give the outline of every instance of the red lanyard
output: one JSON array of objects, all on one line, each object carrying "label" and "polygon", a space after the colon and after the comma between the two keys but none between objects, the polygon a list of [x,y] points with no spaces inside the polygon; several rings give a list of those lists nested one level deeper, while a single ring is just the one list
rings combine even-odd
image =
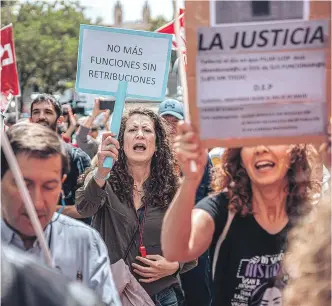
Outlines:
[{"label": "red lanyard", "polygon": [[145,205],[144,210],[144,214],[143,219],[140,223],[140,219],[138,219],[139,234],[140,238],[139,250],[141,255],[141,257],[146,257],[146,249],[144,245],[143,239],[145,223],[147,211],[147,205]]}]

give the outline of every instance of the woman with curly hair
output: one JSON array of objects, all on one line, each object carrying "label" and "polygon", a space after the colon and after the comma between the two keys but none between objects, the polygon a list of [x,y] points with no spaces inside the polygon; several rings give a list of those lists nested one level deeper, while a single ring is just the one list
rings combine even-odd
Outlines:
[{"label": "woman with curly hair", "polygon": [[[315,156],[313,147],[301,145],[262,146],[227,149],[221,158],[222,173],[214,182],[216,194],[204,199],[194,207],[195,190],[199,183],[207,160],[207,153],[190,125],[183,123],[178,126],[179,134],[174,144],[175,149],[184,177],[180,187],[165,217],[162,232],[162,247],[166,258],[171,261],[175,260],[186,261],[199,256],[211,246],[213,257],[213,306],[250,305],[255,301],[255,305],[281,305],[280,298],[277,294],[280,290],[271,285],[271,279],[285,280],[281,268],[281,262],[284,256],[286,235],[293,223],[301,216],[309,212],[311,207],[310,201],[317,186],[312,181],[311,155]],[[197,171],[190,171],[190,160],[196,161]],[[255,299],[250,299],[258,287],[266,290],[255,295]]]},{"label": "woman with curly hair", "polygon": [[[83,216],[93,216],[92,226],[98,230],[107,245],[111,262],[114,263],[121,259],[125,261],[155,303],[159,305],[178,305],[179,288],[177,277],[179,269],[179,262],[170,262],[163,257],[160,240],[162,221],[165,213],[176,192],[178,185],[178,180],[173,167],[173,158],[163,122],[154,112],[146,109],[133,109],[123,117],[117,141],[112,133],[103,134],[102,143],[98,152],[98,163],[96,169],[89,174],[85,180],[85,184],[76,193],[76,206],[79,213]],[[107,156],[112,157],[115,161],[112,169],[104,168],[103,163]]]},{"label": "woman with curly hair", "polygon": [[308,217],[303,219],[289,234],[288,242],[289,246],[285,258],[285,270],[289,275],[288,285],[283,293],[285,306],[331,306],[331,199],[326,196],[317,206]]}]

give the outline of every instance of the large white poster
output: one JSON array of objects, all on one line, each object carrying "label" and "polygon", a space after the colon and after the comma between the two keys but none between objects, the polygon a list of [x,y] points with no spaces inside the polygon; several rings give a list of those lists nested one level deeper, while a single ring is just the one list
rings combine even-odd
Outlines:
[{"label": "large white poster", "polygon": [[81,25],[77,75],[76,84],[76,91],[86,93],[108,95],[115,95],[120,81],[124,81],[128,82],[127,97],[139,98],[149,100],[163,100],[165,93],[167,84],[171,52],[172,39],[171,35],[152,32],[138,31],[85,25]]},{"label": "large white poster", "polygon": [[198,106],[253,104],[263,104],[267,102],[274,102],[278,101],[285,102],[311,102],[316,101],[321,102],[325,100],[325,75],[325,53],[323,49],[316,51],[293,51],[288,53],[282,52],[265,53],[233,54],[201,56],[197,62]]},{"label": "large white poster", "polygon": [[[256,137],[275,137],[315,135],[324,135],[326,104],[326,75],[328,24],[328,20],[317,20],[313,21],[301,21],[282,23],[266,23],[243,25],[225,26],[214,28],[199,28],[197,34],[198,39],[196,63],[196,82],[197,106],[200,112],[200,119],[201,135],[203,139],[245,138]],[[249,119],[245,121],[247,115]]]}]

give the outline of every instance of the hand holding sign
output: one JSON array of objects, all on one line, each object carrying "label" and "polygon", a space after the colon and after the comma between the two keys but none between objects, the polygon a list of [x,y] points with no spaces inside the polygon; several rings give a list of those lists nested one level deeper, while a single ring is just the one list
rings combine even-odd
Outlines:
[{"label": "hand holding sign", "polygon": [[117,160],[118,158],[118,151],[120,147],[119,143],[115,137],[116,136],[114,133],[108,132],[109,133],[104,133],[102,136],[102,142],[100,146],[97,154],[98,158],[98,163],[97,170],[95,173],[96,182],[102,187],[105,183],[105,181],[110,171],[110,168],[104,166],[105,160],[106,158],[110,158],[113,160]]},{"label": "hand holding sign", "polygon": [[[202,145],[198,135],[193,129],[189,123],[181,122],[178,125],[177,132],[178,136],[176,136],[173,146],[177,159],[181,168],[184,178],[190,180],[194,185],[196,184],[198,185],[202,179],[207,161],[207,153]],[[195,161],[196,167],[195,171],[192,171],[190,163]]]}]

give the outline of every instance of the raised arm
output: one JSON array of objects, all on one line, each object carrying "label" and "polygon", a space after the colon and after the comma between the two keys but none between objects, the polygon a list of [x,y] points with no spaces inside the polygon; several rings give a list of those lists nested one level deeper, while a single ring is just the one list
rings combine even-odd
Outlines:
[{"label": "raised arm", "polygon": [[114,134],[110,133],[104,133],[102,139],[102,143],[97,154],[98,154],[98,165],[96,169],[92,172],[89,175],[86,179],[83,187],[79,188],[76,192],[76,198],[75,205],[77,210],[80,215],[84,217],[88,217],[94,215],[102,206],[105,202],[107,194],[104,189],[110,169],[103,167],[103,163],[106,157],[111,157],[116,161],[118,157],[119,142],[114,138],[113,139]]},{"label": "raised arm", "polygon": [[98,148],[98,142],[97,142],[90,138],[88,138],[88,134],[90,130],[84,126],[80,126],[76,136],[76,139],[78,147],[82,149],[85,152],[92,158],[97,154]]},{"label": "raised arm", "polygon": [[[174,147],[184,177],[180,187],[167,212],[164,219],[162,231],[162,247],[164,256],[171,261],[189,261],[198,257],[207,249],[211,242],[214,231],[214,222],[211,216],[203,210],[199,209],[194,209],[196,191],[202,178],[207,160],[207,153],[203,148],[198,137],[190,125],[181,122],[178,127],[178,136],[175,138]],[[197,166],[197,172],[193,173],[190,169],[190,160],[195,161]]]},{"label": "raised arm", "polygon": [[[78,145],[83,151],[88,152],[94,153],[98,150],[98,146],[96,142],[91,140],[92,139],[88,139],[88,134],[97,116],[103,112],[105,112],[105,110],[100,110],[100,101],[99,99],[95,99],[94,106],[91,114],[84,122],[80,127],[77,134],[77,143]],[[93,153],[89,156],[94,155]],[[107,115],[106,113],[105,116]]]},{"label": "raised arm", "polygon": [[76,119],[73,113],[70,105],[67,105],[68,109],[69,123],[70,123],[68,128],[66,132],[63,134],[66,136],[71,140],[73,138],[71,138],[75,130],[76,126]]}]

